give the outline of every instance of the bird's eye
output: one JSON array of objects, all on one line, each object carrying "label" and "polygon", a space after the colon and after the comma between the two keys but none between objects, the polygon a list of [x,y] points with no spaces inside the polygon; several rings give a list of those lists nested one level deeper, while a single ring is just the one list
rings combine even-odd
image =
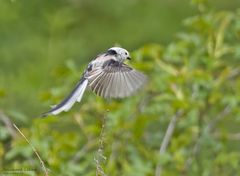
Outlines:
[{"label": "bird's eye", "polygon": [[125,55],[127,55],[127,52],[125,52]]}]

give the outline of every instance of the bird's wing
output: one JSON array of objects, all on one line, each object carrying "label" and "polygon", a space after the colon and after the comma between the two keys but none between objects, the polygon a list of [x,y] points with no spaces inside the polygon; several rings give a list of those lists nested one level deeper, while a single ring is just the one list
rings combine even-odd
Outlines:
[{"label": "bird's wing", "polygon": [[107,60],[101,66],[94,68],[90,71],[88,73],[87,78],[89,82],[89,84],[88,84],[92,91],[96,93],[96,94],[105,98],[121,98],[129,96],[135,92],[142,86],[143,86],[147,79],[145,75],[142,73],[138,71],[123,63],[118,62],[114,60]]},{"label": "bird's wing", "polygon": [[52,107],[52,109],[47,112],[43,113],[42,116],[47,116],[51,114],[54,115],[56,115],[64,111],[68,111],[73,105],[76,101],[80,102],[84,92],[88,84],[88,80],[83,77],[82,77],[80,81],[79,82],[68,96],[60,103]]}]

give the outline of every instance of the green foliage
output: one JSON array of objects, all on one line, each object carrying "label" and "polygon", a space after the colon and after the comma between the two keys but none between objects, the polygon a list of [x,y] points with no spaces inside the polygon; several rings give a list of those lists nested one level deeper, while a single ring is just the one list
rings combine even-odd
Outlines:
[{"label": "green foliage", "polygon": [[[31,101],[27,104],[24,95],[29,94],[43,82],[42,78],[37,79],[29,75],[33,89],[27,90],[27,85],[20,85],[16,88],[26,92],[22,95],[23,102],[18,101],[20,108],[7,110],[10,120],[23,125],[21,130],[39,153],[49,171],[49,175],[95,175],[97,169],[102,170],[102,175],[153,175],[159,163],[162,167],[162,175],[240,175],[239,127],[240,123],[240,46],[239,42],[240,36],[240,9],[233,11],[208,11],[206,1],[192,1],[201,9],[195,16],[186,18],[183,22],[184,27],[169,44],[162,44],[156,43],[146,44],[131,53],[134,60],[128,64],[145,72],[149,79],[145,88],[134,96],[121,100],[104,100],[89,92],[84,96],[83,101],[75,106],[70,112],[54,117],[29,119],[25,113],[19,109],[31,108]],[[62,46],[48,54],[48,59],[50,56],[64,58],[69,57],[63,64],[54,63],[56,68],[50,73],[50,80],[54,80],[58,86],[51,89],[41,88],[39,95],[39,104],[54,104],[63,98],[69,87],[82,73],[76,67],[76,62],[67,54],[63,57],[61,48],[74,46],[71,42],[74,36],[69,36],[69,43],[61,44],[62,30],[72,26],[75,19],[67,18],[73,14],[72,9],[63,8],[61,13],[57,10],[53,13],[45,16],[46,20],[52,19],[51,15],[56,15],[54,22],[48,21],[54,35],[52,39]],[[33,168],[38,176],[43,174],[40,163],[29,144],[17,133],[11,133],[12,126],[1,115],[0,134],[0,174],[2,169],[8,170],[22,168]],[[170,120],[179,109],[183,112],[177,123],[174,133],[167,149],[163,154],[159,155],[159,150]],[[0,98],[5,99],[9,92],[15,88],[8,89],[0,85]],[[36,50],[40,48],[43,38],[39,37],[34,44]],[[43,70],[43,79],[47,75],[44,71],[48,64],[52,65],[51,60],[46,60],[46,66],[39,65]],[[7,23],[19,16],[13,13],[8,16]],[[74,47],[72,51],[83,45],[83,53],[85,48],[82,43]],[[84,7],[91,11],[90,5],[85,2]],[[26,74],[18,77],[24,82]],[[8,100],[8,104],[15,104],[14,100]],[[11,58],[11,53],[5,53],[7,58]],[[113,12],[104,11],[107,16]],[[121,10],[114,12],[118,16]],[[7,59],[1,63],[11,61]],[[30,65],[25,67],[31,69]],[[0,77],[4,82],[5,78]],[[100,2],[97,6],[102,6]]]}]

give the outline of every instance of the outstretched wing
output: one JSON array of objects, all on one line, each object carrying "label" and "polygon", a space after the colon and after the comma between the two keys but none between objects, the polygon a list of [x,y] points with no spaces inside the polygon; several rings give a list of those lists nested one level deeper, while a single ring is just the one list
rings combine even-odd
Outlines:
[{"label": "outstretched wing", "polygon": [[131,95],[135,92],[141,87],[143,86],[147,79],[145,75],[142,73],[138,71],[123,63],[121,63],[111,59],[112,60],[105,61],[105,63],[101,66],[92,69],[86,76],[89,82],[89,84],[88,84],[92,91],[96,93],[96,94],[105,98],[121,98],[126,97]]},{"label": "outstretched wing", "polygon": [[76,101],[80,102],[84,92],[88,84],[88,80],[83,77],[82,77],[78,84],[76,86],[68,96],[60,103],[52,107],[52,109],[47,112],[43,113],[42,116],[44,117],[50,115],[50,114],[55,115],[56,115],[64,111],[68,111],[73,105]]}]

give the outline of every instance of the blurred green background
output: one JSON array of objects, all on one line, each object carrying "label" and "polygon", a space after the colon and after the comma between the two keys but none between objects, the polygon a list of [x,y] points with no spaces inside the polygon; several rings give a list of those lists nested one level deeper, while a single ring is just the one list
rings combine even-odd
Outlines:
[{"label": "blurred green background", "polygon": [[[161,165],[162,175],[240,175],[240,133],[239,129],[240,121],[240,59],[240,1],[172,0],[167,1],[159,0],[118,0],[114,1],[104,0],[100,1],[86,0],[0,0],[0,142],[0,171],[27,168],[35,170],[31,175],[43,175],[41,165],[31,148],[10,123],[16,123],[32,144],[36,147],[49,170],[49,175],[95,175],[96,171],[104,171],[98,175],[154,175],[157,165]],[[149,84],[135,96],[120,100],[104,100],[90,92],[86,93],[81,103],[76,104],[70,112],[61,114],[57,117],[39,118],[40,114],[48,109],[50,105],[58,103],[72,88],[77,81],[89,61],[99,53],[117,44],[129,50],[133,56],[133,60],[129,64],[145,72],[149,78]],[[177,122],[174,133],[166,150],[163,154],[159,154],[159,150],[171,118],[179,111],[183,112]],[[105,124],[104,135],[99,137],[103,122]],[[103,146],[99,145],[99,140],[103,142]]]}]

